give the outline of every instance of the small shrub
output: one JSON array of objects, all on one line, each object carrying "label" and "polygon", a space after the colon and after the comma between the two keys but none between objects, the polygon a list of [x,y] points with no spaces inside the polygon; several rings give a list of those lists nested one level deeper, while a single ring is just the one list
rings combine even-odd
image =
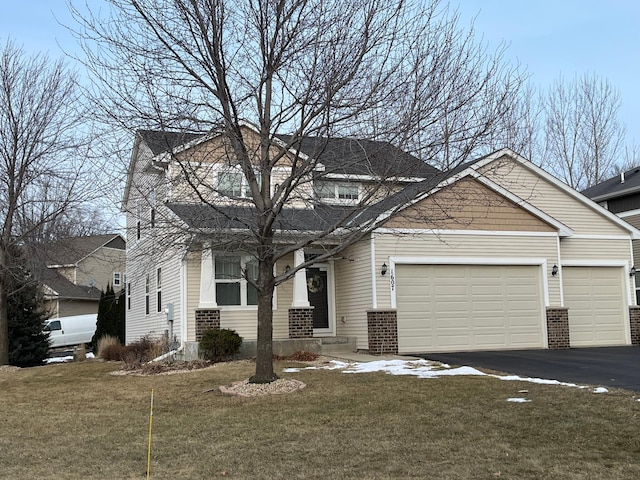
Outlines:
[{"label": "small shrub", "polygon": [[204,332],[201,340],[199,344],[202,357],[206,360],[217,362],[228,360],[234,357],[238,352],[242,343],[242,338],[234,330],[228,329],[209,329]]},{"label": "small shrub", "polygon": [[107,361],[122,361],[124,354],[127,348],[119,343],[114,343],[105,345],[100,351],[99,357]]},{"label": "small shrub", "polygon": [[106,360],[104,354],[104,350],[111,347],[113,345],[121,345],[119,340],[117,337],[110,335],[103,335],[97,342],[97,347],[94,352],[98,358],[102,358]]}]

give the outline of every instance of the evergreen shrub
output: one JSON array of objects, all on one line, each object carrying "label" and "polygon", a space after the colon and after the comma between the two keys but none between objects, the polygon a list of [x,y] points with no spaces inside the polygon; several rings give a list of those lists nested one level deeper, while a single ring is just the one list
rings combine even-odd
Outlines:
[{"label": "evergreen shrub", "polygon": [[242,343],[242,339],[235,330],[227,329],[209,329],[204,332],[201,340],[199,344],[201,356],[206,360],[216,362],[225,361],[233,358],[238,352]]}]

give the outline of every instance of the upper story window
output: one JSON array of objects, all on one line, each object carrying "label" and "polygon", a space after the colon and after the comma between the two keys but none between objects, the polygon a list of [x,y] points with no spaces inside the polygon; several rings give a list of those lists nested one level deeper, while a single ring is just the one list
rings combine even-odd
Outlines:
[{"label": "upper story window", "polygon": [[161,268],[157,268],[156,273],[156,293],[157,299],[156,303],[157,307],[157,312],[161,312],[162,310],[162,273]]},{"label": "upper story window", "polygon": [[122,285],[122,281],[121,272],[114,272],[113,275],[113,287],[119,287]]},{"label": "upper story window", "polygon": [[248,283],[241,273],[246,269],[247,276],[253,280],[257,279],[258,269],[258,265],[256,260],[250,257],[234,256],[215,256],[215,263],[216,302],[219,306],[246,306],[257,305],[257,292],[254,286]]},{"label": "upper story window", "polygon": [[314,187],[316,197],[323,200],[334,201],[357,201],[359,197],[359,188],[358,184],[337,182],[326,182],[322,181],[316,183]]},{"label": "upper story window", "polygon": [[[233,170],[223,171],[217,173],[218,192],[222,195],[239,198],[251,198],[251,191],[248,182],[241,171],[234,169]],[[255,172],[256,179],[259,185],[261,182],[261,175],[259,172]]]}]

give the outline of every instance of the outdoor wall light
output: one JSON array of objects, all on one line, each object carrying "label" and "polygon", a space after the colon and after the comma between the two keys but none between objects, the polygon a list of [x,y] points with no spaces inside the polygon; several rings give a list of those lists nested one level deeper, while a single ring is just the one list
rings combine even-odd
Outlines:
[{"label": "outdoor wall light", "polygon": [[290,265],[287,264],[285,267],[285,273],[289,273],[291,269]]},{"label": "outdoor wall light", "polygon": [[551,270],[552,276],[556,276],[558,273],[559,269],[557,265],[554,265],[552,268],[552,272]]},{"label": "outdoor wall light", "polygon": [[634,277],[636,273],[636,267],[634,266],[632,266],[630,270],[630,277]]},{"label": "outdoor wall light", "polygon": [[381,274],[382,276],[386,275],[388,266],[387,268],[386,262],[385,264],[384,262],[381,268]]}]

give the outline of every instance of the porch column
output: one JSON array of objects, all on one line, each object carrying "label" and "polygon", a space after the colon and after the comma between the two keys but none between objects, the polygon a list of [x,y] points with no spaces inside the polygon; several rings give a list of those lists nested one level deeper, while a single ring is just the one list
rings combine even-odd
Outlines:
[{"label": "porch column", "polygon": [[214,272],[213,256],[209,245],[205,244],[202,249],[201,264],[200,295],[199,304],[199,308],[217,308],[216,293],[215,289]]},{"label": "porch column", "polygon": [[[300,269],[295,274],[293,281],[293,293],[292,308],[306,308],[310,307],[308,296],[307,286],[306,269]],[[294,252],[294,266],[296,267],[304,262],[304,250],[300,249]]]}]

